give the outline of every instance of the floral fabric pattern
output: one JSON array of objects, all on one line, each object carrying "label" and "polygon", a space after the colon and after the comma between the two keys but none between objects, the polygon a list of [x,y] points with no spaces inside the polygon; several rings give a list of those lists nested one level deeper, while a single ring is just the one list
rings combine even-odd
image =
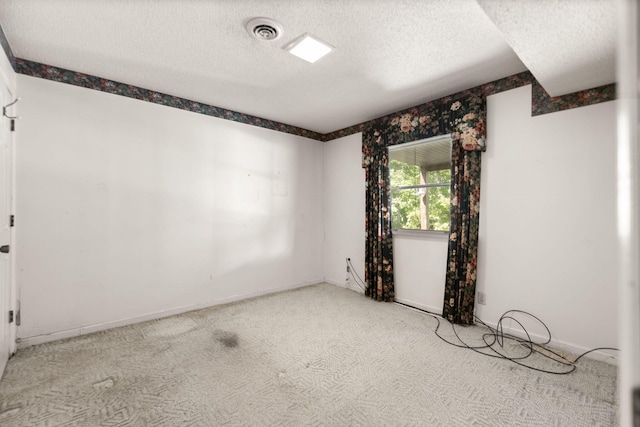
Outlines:
[{"label": "floral fabric pattern", "polygon": [[394,282],[391,222],[389,207],[389,197],[390,193],[388,163],[388,153],[386,149],[381,149],[376,151],[373,159],[365,171],[367,189],[366,194],[366,217],[365,221],[366,233],[365,249],[366,253],[365,262],[365,282],[369,284],[364,294],[376,300],[389,302],[394,300]]},{"label": "floral fabric pattern", "polygon": [[[529,71],[513,75],[481,85],[460,93],[482,93],[485,97],[491,95],[527,85],[532,85],[532,115],[534,116],[576,108],[616,99],[616,84],[611,84],[557,97],[550,97]],[[395,118],[399,121],[398,115],[411,111],[420,111],[427,108],[427,103],[402,112],[396,113],[326,134],[323,140],[327,141],[342,137],[359,132],[366,132],[367,128],[375,127],[377,123],[387,123]],[[419,126],[411,124],[414,129]],[[411,129],[405,125],[406,130]]]},{"label": "floral fabric pattern", "polygon": [[452,139],[451,219],[447,273],[447,281],[445,285],[445,317],[459,323],[473,323],[479,218],[480,172],[480,155],[486,148],[486,99],[481,90],[469,90],[450,96],[376,120],[363,132],[363,154],[362,165],[366,170],[366,234],[365,279],[368,284],[366,295],[381,301],[394,301],[393,255],[389,200],[390,188],[388,173],[388,146],[451,133]]},{"label": "floral fabric pattern", "polygon": [[466,150],[463,142],[459,139],[452,144],[452,164],[450,230],[443,311],[443,317],[453,323],[474,324],[474,312],[477,269],[477,256],[479,225],[481,154],[478,150]]},{"label": "floral fabric pattern", "polygon": [[541,85],[534,79],[532,79],[532,116],[534,116],[576,108],[616,99],[616,84],[610,84],[557,97],[551,97]]}]

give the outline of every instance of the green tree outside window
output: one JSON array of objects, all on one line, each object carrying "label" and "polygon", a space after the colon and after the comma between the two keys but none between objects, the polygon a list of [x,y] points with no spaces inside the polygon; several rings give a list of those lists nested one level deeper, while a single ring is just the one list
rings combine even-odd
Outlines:
[{"label": "green tree outside window", "polygon": [[430,170],[428,165],[422,166],[391,159],[389,163],[391,190],[391,201],[392,225],[394,229],[449,231],[450,200],[450,166],[443,169]]}]

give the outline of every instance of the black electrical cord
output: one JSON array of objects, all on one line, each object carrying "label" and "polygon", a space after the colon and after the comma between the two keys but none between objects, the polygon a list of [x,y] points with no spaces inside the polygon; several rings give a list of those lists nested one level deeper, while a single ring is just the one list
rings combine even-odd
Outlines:
[{"label": "black electrical cord", "polygon": [[[589,350],[577,356],[574,360],[570,360],[559,353],[544,346],[550,343],[552,338],[549,328],[537,317],[532,314],[522,310],[509,310],[502,315],[497,323],[496,328],[490,326],[474,315],[474,320],[489,331],[481,336],[485,345],[469,345],[459,335],[455,325],[451,323],[452,330],[459,343],[448,340],[439,333],[442,317],[434,313],[397,302],[396,303],[425,313],[437,321],[437,325],[434,331],[435,335],[448,344],[460,348],[465,348],[486,356],[506,360],[528,369],[549,374],[564,375],[574,372],[577,368],[576,363],[584,356],[594,351],[601,350],[619,351],[617,348],[607,347],[600,347]],[[542,342],[534,342],[529,333],[521,322],[512,315],[516,313],[536,320],[546,330],[546,336]],[[542,369],[522,362],[535,353],[566,368],[557,370]],[[495,344],[504,349],[505,340],[516,342],[528,350],[524,356],[511,356],[498,350]],[[522,338],[504,332],[504,320],[511,320],[518,324],[526,338]],[[538,346],[541,350],[536,349]]]},{"label": "black electrical cord", "polygon": [[362,290],[366,292],[366,289],[367,285],[358,274],[352,264],[350,260],[350,258],[346,258],[347,266],[349,269],[349,273],[356,283]]},{"label": "black electrical cord", "polygon": [[[461,348],[465,348],[486,356],[506,360],[529,369],[549,374],[564,375],[574,372],[577,368],[576,364],[581,358],[590,353],[599,350],[619,351],[619,349],[610,347],[599,347],[591,349],[579,355],[571,361],[561,354],[545,346],[551,342],[552,336],[548,327],[540,318],[526,311],[514,309],[506,311],[499,319],[495,328],[489,326],[474,314],[474,321],[489,331],[482,335],[483,345],[469,345],[458,334],[455,324],[450,323],[453,332],[459,343],[450,341],[439,333],[442,317],[434,313],[397,302],[396,303],[427,314],[437,321],[437,325],[434,331],[435,335],[443,341],[450,345]],[[546,333],[544,339],[540,342],[535,342],[521,321],[515,318],[516,313],[534,320],[543,327]],[[535,354],[568,368],[564,370],[551,370],[543,369],[521,362]],[[511,356],[498,350],[496,345],[504,350],[505,340],[517,343],[527,350],[523,356]],[[366,292],[367,284],[358,274],[352,264],[350,258],[346,258],[347,265],[351,276],[359,287]],[[516,323],[526,338],[522,338],[504,332],[504,323],[507,319]]]}]

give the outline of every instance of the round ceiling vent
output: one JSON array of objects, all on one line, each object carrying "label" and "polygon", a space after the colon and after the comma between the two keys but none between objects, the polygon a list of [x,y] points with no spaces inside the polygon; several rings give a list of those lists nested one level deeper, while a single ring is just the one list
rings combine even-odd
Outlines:
[{"label": "round ceiling vent", "polygon": [[260,40],[271,41],[277,39],[281,36],[283,31],[282,26],[273,20],[266,18],[256,18],[249,21],[246,26],[247,31],[256,38]]}]

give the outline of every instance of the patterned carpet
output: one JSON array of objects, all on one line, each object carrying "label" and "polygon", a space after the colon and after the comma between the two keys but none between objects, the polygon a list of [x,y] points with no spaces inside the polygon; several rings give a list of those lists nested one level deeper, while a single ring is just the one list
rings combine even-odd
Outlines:
[{"label": "patterned carpet", "polygon": [[[488,358],[444,343],[433,334],[435,319],[398,305],[374,302],[354,292],[330,285],[321,284],[117,329],[22,349],[10,360],[0,386],[0,426],[403,426],[617,426],[616,367],[603,363],[581,358],[577,371],[569,375],[549,375],[525,369],[507,361]],[[470,338],[479,336],[479,328],[469,327],[462,332]]]}]

